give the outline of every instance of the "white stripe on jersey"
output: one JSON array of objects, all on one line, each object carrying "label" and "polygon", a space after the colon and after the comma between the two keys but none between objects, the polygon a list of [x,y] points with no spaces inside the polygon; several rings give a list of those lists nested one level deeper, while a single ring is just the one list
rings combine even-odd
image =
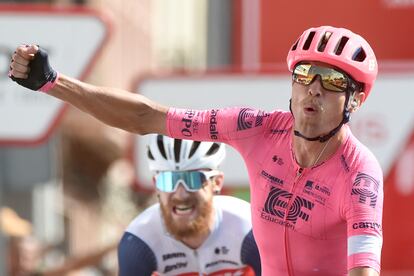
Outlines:
[{"label": "white stripe on jersey", "polygon": [[372,253],[376,255],[377,256],[381,256],[382,240],[382,238],[380,237],[375,236],[371,235],[359,235],[355,236],[352,236],[348,238],[348,256],[359,253]]}]

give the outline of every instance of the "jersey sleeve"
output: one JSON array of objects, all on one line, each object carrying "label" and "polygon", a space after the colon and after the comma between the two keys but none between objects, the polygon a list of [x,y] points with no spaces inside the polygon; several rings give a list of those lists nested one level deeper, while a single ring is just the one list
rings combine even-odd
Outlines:
[{"label": "jersey sleeve", "polygon": [[269,122],[271,117],[275,118],[279,118],[284,116],[278,116],[279,112],[268,113],[264,111],[255,109],[238,107],[233,108],[202,110],[182,109],[170,108],[167,117],[167,131],[169,136],[174,138],[195,140],[202,141],[210,141],[223,142],[231,145],[240,151],[248,151],[256,145],[253,140],[264,135],[269,128]]},{"label": "jersey sleeve", "polygon": [[345,196],[345,216],[347,221],[348,253],[348,270],[358,267],[371,267],[380,273],[380,264],[382,244],[382,221],[383,199],[383,176],[380,167],[374,162],[367,160],[363,166],[359,170],[354,173],[351,180],[352,184],[347,190]]},{"label": "jersey sleeve", "polygon": [[153,272],[157,271],[157,263],[156,258],[154,253],[148,245],[142,240],[138,237],[130,233],[125,232],[122,238],[118,247],[118,253],[119,275],[122,276],[135,276],[133,275],[151,276]]},{"label": "jersey sleeve", "polygon": [[249,265],[254,271],[256,276],[261,275],[261,269],[260,256],[252,231],[250,230],[243,240],[241,251],[241,259],[243,263],[244,264]]}]

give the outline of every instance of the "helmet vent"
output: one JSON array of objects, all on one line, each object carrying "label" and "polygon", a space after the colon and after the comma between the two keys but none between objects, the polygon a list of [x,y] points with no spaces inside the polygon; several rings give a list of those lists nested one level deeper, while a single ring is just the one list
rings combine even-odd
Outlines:
[{"label": "helmet vent", "polygon": [[303,50],[307,50],[309,49],[312,42],[313,38],[315,34],[315,31],[311,31],[313,32],[310,32],[308,37],[306,41],[305,42],[304,47],[303,45]]},{"label": "helmet vent", "polygon": [[365,60],[366,56],[366,54],[362,47],[361,47],[357,49],[352,58],[352,60],[358,61],[359,62],[363,62]]},{"label": "helmet vent", "polygon": [[154,156],[153,156],[151,151],[148,147],[147,153],[147,157],[151,160],[155,160]]},{"label": "helmet vent", "polygon": [[337,46],[335,52],[336,55],[341,55],[342,52],[345,46],[349,39],[348,37],[342,37]]},{"label": "helmet vent", "polygon": [[191,158],[195,153],[200,145],[200,142],[198,141],[194,141],[192,144],[188,158]]},{"label": "helmet vent", "polygon": [[292,47],[291,51],[292,49],[292,51],[296,50],[298,44],[299,42],[299,38]]},{"label": "helmet vent", "polygon": [[325,32],[325,33],[322,38],[318,47],[318,51],[321,52],[323,52],[324,51],[329,40],[332,34],[332,32]]},{"label": "helmet vent", "polygon": [[214,154],[218,151],[220,146],[218,145],[220,144],[214,143],[212,145],[206,154],[206,156],[209,156]]},{"label": "helmet vent", "polygon": [[165,150],[163,141],[163,137],[162,135],[158,135],[157,138],[157,142],[158,148],[162,156],[166,159],[167,159],[166,153]]},{"label": "helmet vent", "polygon": [[175,162],[178,163],[180,162],[180,156],[182,140],[180,139],[174,139],[174,154]]}]

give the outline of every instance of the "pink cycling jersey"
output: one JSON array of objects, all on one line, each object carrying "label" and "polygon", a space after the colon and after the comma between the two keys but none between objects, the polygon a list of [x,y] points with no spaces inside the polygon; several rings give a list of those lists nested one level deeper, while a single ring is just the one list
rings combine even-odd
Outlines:
[{"label": "pink cycling jersey", "polygon": [[224,142],[234,147],[242,156],[246,163],[250,180],[251,201],[253,232],[260,252],[262,265],[262,275],[268,276],[283,275],[346,275],[350,269],[357,267],[371,267],[379,272],[382,243],[383,178],[381,168],[372,153],[353,136],[348,126],[344,126],[347,132],[346,139],[334,155],[320,165],[308,168],[301,168],[295,161],[292,149],[292,136],[293,118],[290,112],[276,111],[269,113],[248,108],[217,109],[201,111],[170,108],[167,119],[167,129],[170,136],[176,138]]}]

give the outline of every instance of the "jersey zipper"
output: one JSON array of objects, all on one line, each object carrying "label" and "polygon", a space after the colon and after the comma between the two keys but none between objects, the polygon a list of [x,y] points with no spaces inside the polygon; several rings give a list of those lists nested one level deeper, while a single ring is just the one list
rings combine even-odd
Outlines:
[{"label": "jersey zipper", "polygon": [[301,177],[304,171],[304,168],[301,167],[297,170],[295,180],[292,186],[292,192],[294,188],[294,187]]},{"label": "jersey zipper", "polygon": [[198,265],[197,269],[198,273],[199,276],[203,276],[203,274],[201,270],[202,264],[201,266],[200,261],[197,250],[193,250],[194,255],[197,261],[197,267]]},{"label": "jersey zipper", "polygon": [[[288,276],[294,276],[293,266],[292,264],[290,252],[289,247],[288,234],[288,230],[286,226],[285,225],[284,234],[285,250],[285,254],[287,262]],[[291,189],[292,196],[296,185],[300,182],[300,180],[304,174],[306,168],[300,167],[297,171]],[[285,223],[288,223],[287,218],[290,209],[292,205],[292,200],[295,198],[293,197],[289,198],[285,215],[284,220]]]}]

